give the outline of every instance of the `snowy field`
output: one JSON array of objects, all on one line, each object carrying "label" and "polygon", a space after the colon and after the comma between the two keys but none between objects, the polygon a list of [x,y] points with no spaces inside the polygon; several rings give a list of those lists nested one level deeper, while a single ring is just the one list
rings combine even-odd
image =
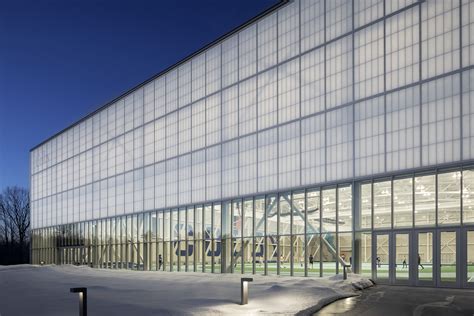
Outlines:
[{"label": "snowy field", "polygon": [[255,279],[249,286],[249,305],[240,306],[240,279],[243,275],[227,274],[223,275],[215,274],[174,272],[151,272],[120,270],[102,270],[65,265],[61,266],[42,266],[22,265],[18,266],[0,266],[0,316],[21,315],[78,315],[78,294],[69,293],[70,287],[88,287],[88,315],[238,315],[274,314],[283,315],[309,315],[323,306],[337,299],[357,294],[355,288],[371,286],[371,282],[356,275],[349,275],[349,280],[343,281],[341,275],[323,278],[285,277],[249,275]]}]

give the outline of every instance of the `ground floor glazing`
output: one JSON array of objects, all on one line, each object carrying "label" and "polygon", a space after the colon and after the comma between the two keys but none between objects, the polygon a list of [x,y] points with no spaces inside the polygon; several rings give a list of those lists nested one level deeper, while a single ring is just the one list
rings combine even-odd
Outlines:
[{"label": "ground floor glazing", "polygon": [[314,188],[309,188],[169,209],[154,211],[32,230],[32,263],[81,264],[99,268],[224,273],[272,274],[298,276],[327,276],[342,273],[345,268],[372,278],[380,283],[456,287],[474,287],[474,169],[457,167],[453,169],[427,171]]}]

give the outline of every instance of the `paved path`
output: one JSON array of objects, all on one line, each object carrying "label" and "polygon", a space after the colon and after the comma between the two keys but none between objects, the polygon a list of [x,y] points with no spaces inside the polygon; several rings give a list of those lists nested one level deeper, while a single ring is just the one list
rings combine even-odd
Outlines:
[{"label": "paved path", "polygon": [[474,289],[454,289],[426,288],[399,286],[389,286],[379,285],[369,289],[364,290],[361,296],[343,299],[327,306],[314,315],[321,316],[326,316],[343,315],[350,316],[354,315],[375,316],[400,316],[404,315],[423,316],[457,316],[459,315],[474,316]]}]

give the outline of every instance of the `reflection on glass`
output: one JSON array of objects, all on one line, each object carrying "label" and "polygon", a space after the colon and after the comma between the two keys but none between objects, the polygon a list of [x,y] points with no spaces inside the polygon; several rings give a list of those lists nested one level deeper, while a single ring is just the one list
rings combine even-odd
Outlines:
[{"label": "reflection on glass", "polygon": [[364,276],[368,277],[372,277],[372,232],[366,232],[364,233],[356,233],[356,238],[358,241],[357,246],[358,244],[359,254],[358,252],[359,273]]},{"label": "reflection on glass", "polygon": [[440,276],[441,282],[455,282],[457,278],[456,259],[456,251],[457,253],[456,244],[456,235],[457,235],[455,231],[442,231],[440,234]]},{"label": "reflection on glass", "polygon": [[459,224],[461,215],[460,209],[461,201],[460,191],[461,187],[461,172],[455,172],[438,174],[438,224]]},{"label": "reflection on glass", "polygon": [[410,262],[409,251],[409,234],[403,233],[395,234],[395,276],[396,280],[409,280],[409,266]]},{"label": "reflection on glass", "polygon": [[389,234],[377,234],[376,237],[376,256],[375,260],[376,268],[376,275],[377,279],[389,279],[389,264],[390,266],[389,257]]},{"label": "reflection on glass", "polygon": [[429,175],[427,176],[415,177],[415,226],[421,226],[434,225],[436,212],[435,207],[435,175]]},{"label": "reflection on glass", "polygon": [[416,258],[417,262],[418,276],[418,280],[423,281],[433,281],[433,232],[422,232],[418,234],[418,258]]},{"label": "reflection on glass", "polygon": [[305,242],[304,235],[295,235],[297,236],[292,236],[293,256],[293,275],[298,276],[304,276],[305,274],[305,257],[304,246]]},{"label": "reflection on glass", "polygon": [[244,245],[243,250],[243,257],[244,255],[243,262],[243,273],[252,274],[253,272],[253,261],[254,263],[253,256],[253,239],[251,238],[244,238],[243,241]]},{"label": "reflection on glass", "polygon": [[245,199],[243,203],[244,215],[243,220],[244,218],[243,236],[245,237],[249,237],[253,236],[253,199]]},{"label": "reflection on glass", "polygon": [[393,208],[394,224],[393,222],[394,227],[411,227],[413,224],[413,178],[408,178],[406,179],[397,179],[393,181]]},{"label": "reflection on glass", "polygon": [[268,236],[267,239],[267,245],[266,249],[267,257],[266,261],[267,267],[267,274],[269,275],[273,275],[277,274],[278,254],[278,237],[276,236]]}]

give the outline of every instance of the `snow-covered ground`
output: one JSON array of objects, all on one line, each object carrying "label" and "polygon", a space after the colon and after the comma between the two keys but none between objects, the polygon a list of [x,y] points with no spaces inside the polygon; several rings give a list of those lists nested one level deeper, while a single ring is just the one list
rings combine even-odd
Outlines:
[{"label": "snow-covered ground", "polygon": [[78,295],[69,292],[70,287],[88,287],[88,315],[213,315],[227,314],[231,315],[278,314],[283,315],[310,314],[336,299],[357,295],[356,288],[362,288],[373,285],[370,281],[355,275],[349,275],[349,279],[344,281],[341,275],[323,278],[284,277],[249,275],[255,279],[249,286],[249,305],[240,305],[240,279],[243,275],[227,274],[223,275],[213,274],[174,272],[151,272],[120,270],[102,270],[65,265],[61,266],[42,266],[21,265],[5,267],[0,265],[0,316],[21,315],[78,315]]}]

